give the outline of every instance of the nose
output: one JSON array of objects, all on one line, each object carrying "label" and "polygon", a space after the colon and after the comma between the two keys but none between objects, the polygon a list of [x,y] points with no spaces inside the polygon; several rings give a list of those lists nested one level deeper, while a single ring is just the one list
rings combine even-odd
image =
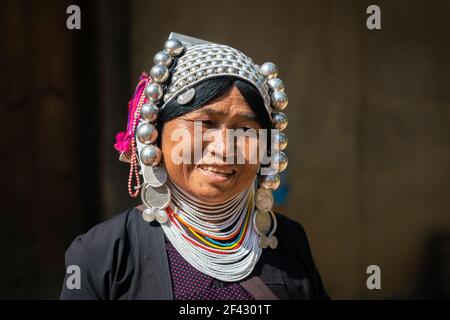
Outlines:
[{"label": "nose", "polygon": [[227,128],[221,126],[221,128],[210,130],[211,134],[211,137],[208,137],[208,141],[210,141],[207,145],[206,149],[208,154],[218,161],[227,163],[228,164],[234,164],[234,145],[233,141],[228,141],[227,136]]}]

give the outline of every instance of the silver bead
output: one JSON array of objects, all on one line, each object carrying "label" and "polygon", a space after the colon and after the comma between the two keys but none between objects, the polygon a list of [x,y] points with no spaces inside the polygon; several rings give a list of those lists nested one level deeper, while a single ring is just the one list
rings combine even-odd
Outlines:
[{"label": "silver bead", "polygon": [[160,163],[162,155],[161,151],[157,146],[153,145],[148,145],[143,148],[140,153],[140,159],[144,165],[151,166],[156,166]]},{"label": "silver bead", "polygon": [[288,104],[288,99],[287,94],[281,91],[274,91],[271,96],[271,103],[272,107],[278,110],[282,110],[286,108]]},{"label": "silver bead", "polygon": [[146,103],[142,105],[140,112],[141,118],[146,121],[150,122],[154,122],[157,118],[159,111],[158,107],[153,103],[149,102],[151,103]]},{"label": "silver bead", "polygon": [[207,74],[209,75],[215,73],[215,69],[213,68],[208,68],[206,71]]},{"label": "silver bead", "polygon": [[268,79],[271,79],[277,77],[278,73],[278,71],[277,67],[274,63],[270,62],[265,62],[259,69],[262,75]]},{"label": "silver bead", "polygon": [[272,159],[273,161],[271,165],[273,168],[279,172],[281,172],[285,170],[288,164],[288,158],[286,154],[284,152],[280,151],[276,151],[272,156]]},{"label": "silver bead", "polygon": [[154,125],[153,125],[149,123],[145,123],[137,127],[137,129],[136,134],[139,141],[144,144],[150,144],[155,142],[158,136],[158,133]]},{"label": "silver bead", "polygon": [[150,71],[150,75],[155,82],[159,83],[163,83],[168,79],[169,75],[169,71],[167,67],[161,64],[157,64],[152,67]]},{"label": "silver bead", "polygon": [[279,91],[284,92],[285,87],[283,82],[281,79],[277,78],[271,78],[273,79],[269,79],[268,82],[269,87],[274,91]]},{"label": "silver bead", "polygon": [[142,215],[143,219],[147,222],[151,222],[155,220],[156,216],[155,214],[155,210],[152,208],[146,208],[142,213]]},{"label": "silver bead", "polygon": [[164,47],[165,52],[166,52],[172,56],[178,56],[183,51],[183,47],[182,43],[178,40],[174,39],[170,39],[166,41]]},{"label": "silver bead", "polygon": [[167,222],[168,221],[168,217],[167,213],[164,209],[156,208],[155,211],[155,217],[158,223],[163,224]]},{"label": "silver bead", "polygon": [[170,66],[172,62],[172,58],[171,55],[166,52],[162,51],[161,51],[157,53],[156,53],[153,60],[154,64],[161,64],[167,67],[169,67]]},{"label": "silver bead", "polygon": [[282,151],[283,150],[287,147],[288,141],[287,136],[283,133],[281,132],[279,132],[275,134],[272,139],[272,150],[278,150]]},{"label": "silver bead", "polygon": [[224,73],[226,69],[225,68],[225,67],[220,66],[222,67],[217,67],[216,69],[217,73]]},{"label": "silver bead", "polygon": [[272,123],[275,129],[277,129],[281,131],[285,129],[286,128],[288,124],[288,120],[285,114],[281,112],[274,111],[273,113],[272,111]]},{"label": "silver bead", "polygon": [[259,176],[259,185],[263,188],[267,189],[274,190],[278,188],[280,184],[280,178],[279,174],[275,174],[271,175]]},{"label": "silver bead", "polygon": [[145,89],[145,96],[150,100],[154,102],[156,102],[161,98],[163,94],[163,90],[161,86],[159,84],[155,83],[149,83]]}]

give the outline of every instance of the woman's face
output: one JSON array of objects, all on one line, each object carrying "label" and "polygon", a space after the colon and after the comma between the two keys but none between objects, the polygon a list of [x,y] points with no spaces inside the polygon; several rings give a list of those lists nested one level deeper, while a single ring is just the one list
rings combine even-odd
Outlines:
[{"label": "woman's face", "polygon": [[[230,139],[229,133],[234,132],[257,133],[261,126],[256,119],[256,116],[247,103],[237,87],[233,86],[227,93],[200,108],[165,123],[162,135],[162,150],[165,163],[170,179],[188,193],[208,203],[215,204],[223,202],[246,189],[252,184],[260,164],[257,155],[256,157],[258,140],[257,136],[249,134],[244,137],[236,139]],[[181,163],[179,158],[190,159]],[[242,129],[237,132],[230,130]],[[202,132],[199,139],[198,132]],[[196,134],[194,138],[194,126]],[[186,153],[190,154],[186,158]]]}]

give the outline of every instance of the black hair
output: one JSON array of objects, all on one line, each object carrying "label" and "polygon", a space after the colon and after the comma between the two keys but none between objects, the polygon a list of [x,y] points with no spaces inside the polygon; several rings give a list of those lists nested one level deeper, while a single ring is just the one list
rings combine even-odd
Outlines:
[{"label": "black hair", "polygon": [[243,96],[256,116],[258,121],[262,128],[267,129],[271,129],[271,124],[269,116],[262,97],[258,90],[253,85],[246,81],[230,76],[218,76],[220,77],[211,78],[201,82],[194,86],[195,92],[195,96],[189,103],[182,105],[178,104],[176,99],[173,99],[161,109],[158,118],[159,125],[163,125],[166,122],[195,110],[205,105],[211,101],[223,95],[235,85]]}]

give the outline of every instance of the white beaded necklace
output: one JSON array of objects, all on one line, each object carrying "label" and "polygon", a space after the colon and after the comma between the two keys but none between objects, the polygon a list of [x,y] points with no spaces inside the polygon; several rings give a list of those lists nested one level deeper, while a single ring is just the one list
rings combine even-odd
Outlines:
[{"label": "white beaded necklace", "polygon": [[167,183],[172,193],[171,210],[181,218],[194,229],[200,230],[219,239],[225,238],[235,232],[245,221],[249,209],[250,215],[245,236],[241,245],[232,249],[215,249],[211,252],[205,249],[205,245],[195,245],[184,237],[190,238],[193,242],[200,243],[175,219],[169,219],[162,227],[165,234],[175,248],[185,260],[198,270],[214,278],[228,282],[240,281],[249,275],[258,261],[262,251],[258,243],[258,236],[253,226],[253,217],[255,210],[253,204],[254,189],[253,185],[247,190],[229,200],[225,203],[217,205],[208,205],[193,197],[185,192],[168,179]]}]

